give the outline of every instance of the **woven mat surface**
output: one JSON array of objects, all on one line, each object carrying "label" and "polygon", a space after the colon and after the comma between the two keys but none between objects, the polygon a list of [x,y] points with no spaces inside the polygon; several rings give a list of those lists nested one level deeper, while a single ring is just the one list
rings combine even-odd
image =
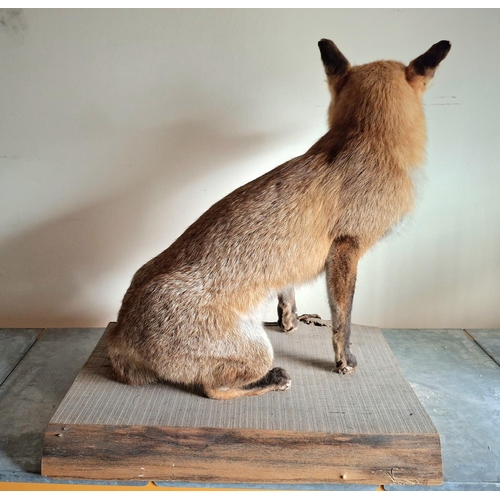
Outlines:
[{"label": "woven mat surface", "polygon": [[330,328],[300,324],[299,329],[291,334],[286,334],[273,327],[266,328],[275,351],[275,365],[285,368],[292,378],[291,390],[227,401],[215,401],[167,384],[158,384],[136,388],[118,383],[112,379],[104,341],[105,333],[52,418],[50,423],[184,427],[241,428],[253,429],[322,432],[349,434],[435,433],[436,429],[402,372],[379,328],[353,325],[351,338],[352,349],[359,363],[353,373],[344,376],[332,371],[334,367]]}]

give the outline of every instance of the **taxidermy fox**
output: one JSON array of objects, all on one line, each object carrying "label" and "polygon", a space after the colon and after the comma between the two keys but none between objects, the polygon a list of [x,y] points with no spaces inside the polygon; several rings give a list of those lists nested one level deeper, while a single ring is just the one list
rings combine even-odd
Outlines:
[{"label": "taxidermy fox", "polygon": [[329,130],[308,151],[239,188],[215,204],[186,230],[172,245],[137,271],[124,297],[115,328],[110,333],[106,344],[114,374],[118,381],[134,385],[156,382],[168,382],[200,387],[209,398],[226,399],[288,389],[292,383],[284,368],[272,367],[273,349],[259,317],[260,307],[271,294],[279,294],[279,322],[284,330],[292,330],[296,324],[293,286],[310,281],[325,271],[332,318],[333,344],[337,371],[348,374],[357,364],[350,350],[350,323],[358,259],[412,209],[414,201],[412,173],[423,160],[426,138],[422,96],[438,65],[446,56],[451,46],[448,41],[441,41],[406,66],[395,61],[380,61],[352,67],[332,41],[323,39],[318,43],[332,99],[328,114]]}]

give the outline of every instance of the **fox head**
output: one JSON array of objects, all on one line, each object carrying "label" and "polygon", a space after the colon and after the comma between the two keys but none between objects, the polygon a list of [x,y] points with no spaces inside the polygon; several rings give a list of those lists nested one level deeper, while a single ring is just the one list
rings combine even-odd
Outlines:
[{"label": "fox head", "polygon": [[356,66],[351,66],[348,60],[331,40],[323,39],[318,43],[332,99],[328,115],[331,132],[348,140],[352,139],[364,144],[379,142],[382,136],[394,150],[407,148],[412,145],[413,150],[411,163],[420,161],[425,142],[425,124],[422,101],[422,96],[440,63],[447,55],[451,47],[449,41],[440,41],[407,65],[399,62],[383,60]]}]

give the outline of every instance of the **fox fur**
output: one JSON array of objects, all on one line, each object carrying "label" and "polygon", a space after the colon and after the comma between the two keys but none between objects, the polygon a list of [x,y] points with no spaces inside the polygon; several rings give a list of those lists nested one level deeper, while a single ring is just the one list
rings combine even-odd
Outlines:
[{"label": "fox fur", "polygon": [[442,40],[407,65],[393,61],[378,61],[353,67],[331,40],[323,39],[318,43],[332,99],[328,114],[329,131],[306,152],[237,189],[215,204],[188,228],[172,245],[137,271],[124,297],[115,328],[108,335],[107,347],[114,375],[119,382],[135,385],[158,382],[167,382],[199,387],[209,398],[224,399],[288,389],[292,383],[286,370],[273,367],[273,348],[262,325],[259,309],[271,294],[279,294],[279,322],[284,330],[292,330],[296,324],[294,286],[310,281],[325,271],[332,321],[332,337],[337,372],[348,373],[356,366],[355,356],[350,352],[350,327],[357,266],[360,257],[414,207],[413,171],[421,165],[425,154],[426,132],[422,96],[439,63],[445,58],[452,45]]}]

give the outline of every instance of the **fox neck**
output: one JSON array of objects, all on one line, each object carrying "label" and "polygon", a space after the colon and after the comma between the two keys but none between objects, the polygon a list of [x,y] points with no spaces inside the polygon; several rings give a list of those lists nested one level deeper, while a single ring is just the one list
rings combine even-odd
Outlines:
[{"label": "fox neck", "polygon": [[377,161],[388,162],[406,170],[411,170],[421,164],[425,157],[426,133],[425,120],[421,98],[413,94],[411,101],[405,100],[405,105],[398,105],[398,99],[389,99],[369,100],[357,102],[355,106],[333,101],[329,110],[329,135],[335,138],[336,146],[349,151],[353,154],[362,155]]}]

